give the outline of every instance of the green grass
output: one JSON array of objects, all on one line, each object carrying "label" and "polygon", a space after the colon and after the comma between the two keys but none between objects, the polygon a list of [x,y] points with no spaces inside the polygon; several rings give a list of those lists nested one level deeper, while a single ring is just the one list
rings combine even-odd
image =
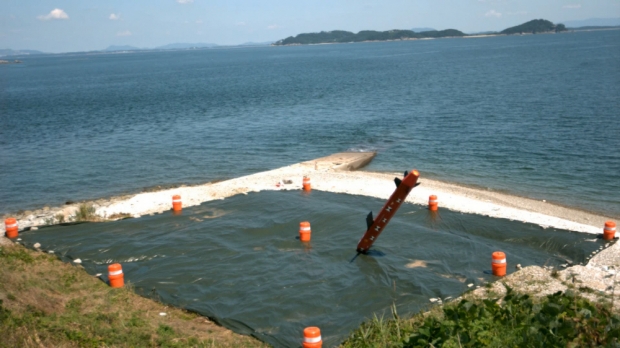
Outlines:
[{"label": "green grass", "polygon": [[405,320],[398,318],[395,311],[392,319],[374,318],[368,322],[364,323],[343,343],[342,347],[468,347],[620,347],[620,315],[610,312],[608,306],[593,303],[579,296],[571,290],[556,293],[537,300],[525,294],[518,294],[508,287],[504,298],[490,299],[466,299],[439,307],[426,314],[420,314]]},{"label": "green grass", "polygon": [[170,307],[135,294],[133,287],[127,283],[124,288],[113,289],[99,279],[89,275],[81,268],[64,263],[51,255],[29,250],[19,245],[0,246],[0,325],[0,347],[236,347],[265,347],[266,345],[250,337],[237,335],[196,314]]}]

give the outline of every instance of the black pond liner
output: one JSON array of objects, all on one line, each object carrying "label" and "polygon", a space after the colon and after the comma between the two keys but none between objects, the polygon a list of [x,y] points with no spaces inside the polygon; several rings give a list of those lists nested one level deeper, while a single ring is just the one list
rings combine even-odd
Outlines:
[{"label": "black pond liner", "polygon": [[[366,229],[365,216],[371,209],[377,214],[385,200],[362,196],[344,195],[315,191],[307,195],[296,191],[273,191],[236,196],[184,209],[181,216],[168,213],[108,223],[90,223],[67,226],[57,226],[21,233],[25,246],[41,243],[44,250],[52,250],[65,261],[80,258],[89,274],[107,273],[107,264],[121,262],[126,282],[133,283],[138,293],[159,298],[166,303],[198,312],[239,333],[252,335],[277,347],[299,347],[305,326],[320,326],[325,347],[338,345],[363,321],[376,315],[390,315],[389,307],[395,303],[400,316],[414,314],[430,305],[429,298],[458,296],[468,289],[467,283],[479,284],[498,279],[490,274],[492,252],[500,250],[507,254],[508,274],[513,272],[516,264],[556,266],[570,260],[576,263],[584,262],[589,254],[604,243],[591,235],[549,228],[543,229],[536,225],[444,210],[433,216],[425,207],[409,204],[402,206],[375,244],[373,255],[361,255],[353,261],[356,245]],[[311,221],[312,241],[305,245],[298,240],[299,221]]]}]

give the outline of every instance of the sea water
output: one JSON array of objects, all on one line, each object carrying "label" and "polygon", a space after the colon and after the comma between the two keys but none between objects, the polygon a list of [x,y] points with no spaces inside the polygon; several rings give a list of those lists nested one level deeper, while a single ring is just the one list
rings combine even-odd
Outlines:
[{"label": "sea water", "polygon": [[266,170],[342,151],[374,150],[379,152],[367,171],[401,171],[417,167],[424,176],[556,202],[619,218],[620,212],[620,30],[543,35],[282,47],[229,48],[116,54],[69,54],[22,57],[23,64],[0,65],[0,214],[81,200],[135,192],[157,185],[197,184]]}]

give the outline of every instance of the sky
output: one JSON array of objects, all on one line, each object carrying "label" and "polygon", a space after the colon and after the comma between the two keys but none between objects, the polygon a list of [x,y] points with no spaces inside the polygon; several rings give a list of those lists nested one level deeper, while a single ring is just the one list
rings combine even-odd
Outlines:
[{"label": "sky", "polygon": [[0,0],[0,48],[31,49],[52,53],[100,50],[112,45],[128,45],[144,48],[151,48],[172,43],[212,43],[220,45],[234,45],[249,42],[277,41],[300,33],[339,30],[347,31],[405,29],[428,27],[440,30],[452,28],[468,33],[487,31],[497,31],[535,19],[547,19],[555,23],[593,18],[620,18],[620,0],[318,0],[97,0]]}]

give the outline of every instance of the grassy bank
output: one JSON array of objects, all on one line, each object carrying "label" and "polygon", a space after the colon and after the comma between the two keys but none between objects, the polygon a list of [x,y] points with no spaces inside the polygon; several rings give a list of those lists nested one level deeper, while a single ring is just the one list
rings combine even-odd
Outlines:
[{"label": "grassy bank", "polygon": [[235,334],[215,324],[203,317],[144,298],[134,293],[129,285],[121,289],[113,289],[97,278],[89,275],[81,268],[64,263],[51,255],[27,249],[19,245],[0,245],[0,326],[0,347],[156,347],[266,347],[266,345],[250,337]]},{"label": "grassy bank", "polygon": [[472,296],[466,296],[462,299],[406,319],[400,319],[393,308],[393,319],[375,318],[362,324],[342,345],[343,348],[359,347],[550,347],[620,347],[620,315],[609,310],[614,306],[608,303],[595,303],[583,298],[574,290],[559,292],[540,298],[535,298],[529,295],[517,293],[508,286],[506,294],[498,298],[483,299]]}]

